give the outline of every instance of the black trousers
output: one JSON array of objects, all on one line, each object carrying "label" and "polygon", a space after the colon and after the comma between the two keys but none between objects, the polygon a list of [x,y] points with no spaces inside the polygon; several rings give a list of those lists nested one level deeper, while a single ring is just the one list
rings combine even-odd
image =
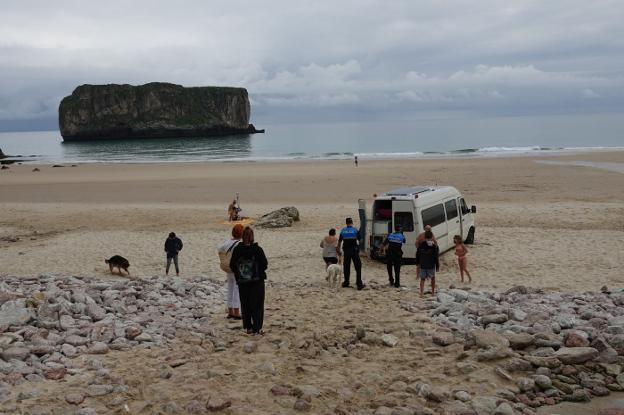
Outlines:
[{"label": "black trousers", "polygon": [[[400,272],[401,268],[402,256],[396,255],[388,254],[387,259],[387,270],[389,279],[389,283],[399,287],[400,284]],[[394,270],[394,278],[393,275],[393,268]]]},{"label": "black trousers", "polygon": [[175,266],[176,273],[179,274],[178,256],[177,254],[174,256],[168,256],[167,254],[166,269],[166,273],[168,274],[171,264],[172,260]]},{"label": "black trousers", "polygon": [[241,310],[243,325],[243,329],[249,329],[256,333],[261,330],[263,325],[264,311],[265,287],[264,280],[257,281],[239,284],[239,293],[241,304]]},{"label": "black trousers", "polygon": [[344,281],[343,285],[347,287],[350,283],[350,266],[352,260],[356,273],[356,282],[358,287],[363,286],[361,271],[361,261],[359,256],[359,252],[356,250],[349,251],[345,250],[344,253],[344,260],[343,267]]}]

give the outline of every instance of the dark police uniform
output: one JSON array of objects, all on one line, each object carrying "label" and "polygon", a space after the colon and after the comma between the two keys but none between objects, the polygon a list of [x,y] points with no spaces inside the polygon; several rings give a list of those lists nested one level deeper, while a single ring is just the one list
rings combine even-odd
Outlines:
[{"label": "dark police uniform", "polygon": [[[387,269],[390,285],[394,285],[396,287],[400,287],[400,272],[403,252],[402,249],[402,245],[406,243],[406,239],[402,232],[397,231],[388,235],[386,242],[388,246],[386,258],[387,260]],[[394,267],[394,279],[392,271]]]},{"label": "dark police uniform", "polygon": [[343,270],[344,278],[343,287],[348,287],[350,283],[350,265],[352,260],[353,262],[356,273],[356,281],[358,289],[364,286],[361,276],[361,261],[359,255],[359,249],[358,242],[360,238],[359,230],[350,225],[343,228],[340,233],[339,240],[342,244],[342,249],[344,256]]}]

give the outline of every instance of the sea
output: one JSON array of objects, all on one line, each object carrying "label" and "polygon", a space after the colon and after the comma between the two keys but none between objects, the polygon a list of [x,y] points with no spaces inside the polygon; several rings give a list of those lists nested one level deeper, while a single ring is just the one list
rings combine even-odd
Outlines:
[{"label": "sea", "polygon": [[492,157],[616,149],[624,151],[624,114],[576,114],[568,115],[497,117],[442,117],[412,120],[317,123],[265,123],[254,121],[255,125],[266,130],[264,134],[195,138],[103,140],[63,142],[60,131],[0,132],[0,148],[6,155],[19,156],[29,163],[118,163],[272,161],[352,159],[357,155],[359,162],[371,159],[398,159]]}]

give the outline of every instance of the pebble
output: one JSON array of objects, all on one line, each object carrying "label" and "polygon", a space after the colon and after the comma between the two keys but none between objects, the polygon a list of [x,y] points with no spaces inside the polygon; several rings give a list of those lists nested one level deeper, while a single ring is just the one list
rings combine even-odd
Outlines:
[{"label": "pebble", "polygon": [[65,401],[70,404],[77,405],[81,404],[84,400],[85,398],[84,394],[80,393],[69,393],[65,395]]},{"label": "pebble", "polygon": [[395,347],[398,343],[399,341],[397,337],[393,335],[389,334],[384,334],[381,336],[381,340],[385,346],[390,347]]},{"label": "pebble", "polygon": [[243,346],[243,351],[248,354],[254,353],[257,349],[258,347],[256,342],[246,342]]}]

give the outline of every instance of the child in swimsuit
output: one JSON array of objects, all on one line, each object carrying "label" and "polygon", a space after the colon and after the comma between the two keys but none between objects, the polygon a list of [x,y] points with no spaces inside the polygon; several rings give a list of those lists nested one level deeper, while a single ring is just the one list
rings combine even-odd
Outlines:
[{"label": "child in swimsuit", "polygon": [[472,281],[469,271],[467,269],[467,255],[468,251],[462,240],[461,236],[455,234],[454,238],[455,248],[455,255],[457,256],[460,273],[461,282],[464,283],[464,272],[468,276],[469,282],[473,282]]}]

